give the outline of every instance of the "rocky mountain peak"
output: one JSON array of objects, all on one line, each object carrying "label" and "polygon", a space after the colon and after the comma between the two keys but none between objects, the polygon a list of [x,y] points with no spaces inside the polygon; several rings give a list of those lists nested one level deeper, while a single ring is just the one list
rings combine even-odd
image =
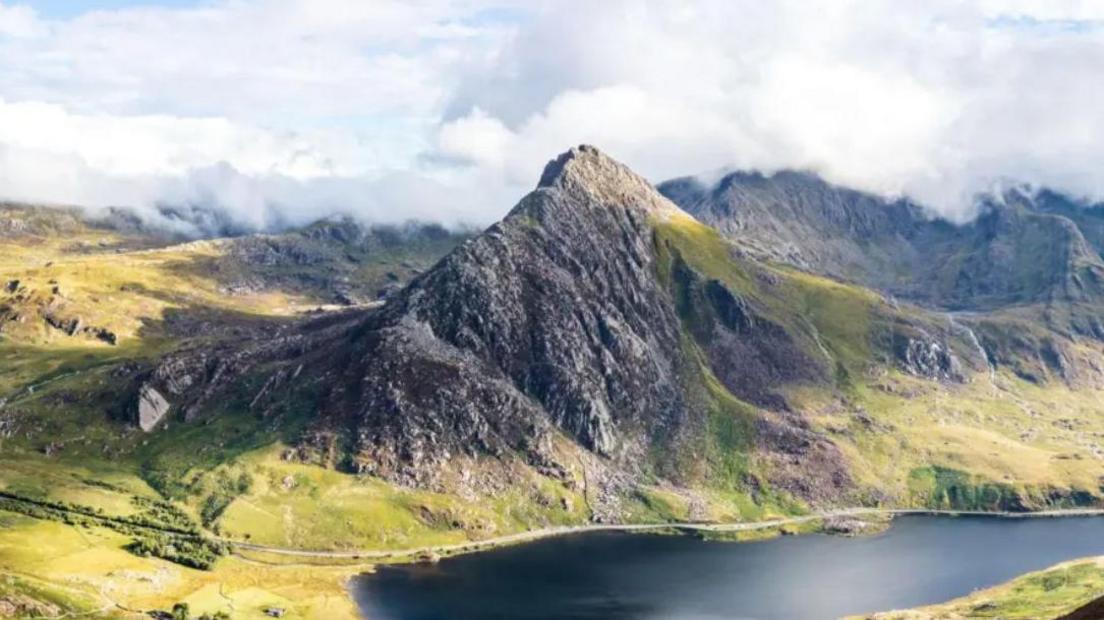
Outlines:
[{"label": "rocky mountain peak", "polygon": [[682,428],[690,414],[683,387],[679,324],[669,293],[660,279],[654,233],[656,214],[682,213],[639,176],[592,147],[581,146],[558,157],[546,168],[539,185],[501,221],[457,248],[388,301],[383,309],[365,314],[352,334],[324,348],[326,359],[317,365],[321,428],[354,428],[353,463],[356,470],[411,485],[446,485],[452,459],[515,458],[543,470],[565,471],[569,464],[551,446],[564,437],[626,471],[640,468],[652,444]]},{"label": "rocky mountain peak", "polygon": [[638,209],[650,214],[658,215],[681,213],[680,209],[657,192],[647,180],[633,172],[625,165],[611,158],[593,146],[584,144],[570,149],[549,162],[542,173],[537,189],[547,188],[566,192],[579,199],[607,205],[616,205]]}]

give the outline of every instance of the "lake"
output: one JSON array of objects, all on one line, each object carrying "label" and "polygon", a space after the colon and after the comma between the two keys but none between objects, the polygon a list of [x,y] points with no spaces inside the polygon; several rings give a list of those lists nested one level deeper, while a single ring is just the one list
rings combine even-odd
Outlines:
[{"label": "lake", "polygon": [[1065,560],[1104,553],[1104,517],[1005,519],[990,517],[907,517],[897,518],[887,532],[871,537],[847,538],[822,535],[787,537],[752,543],[710,542],[693,537],[591,532],[446,559],[437,564],[381,567],[374,574],[360,576],[351,587],[362,613],[372,620],[563,620],[676,619],[822,620],[848,615],[941,602]]}]

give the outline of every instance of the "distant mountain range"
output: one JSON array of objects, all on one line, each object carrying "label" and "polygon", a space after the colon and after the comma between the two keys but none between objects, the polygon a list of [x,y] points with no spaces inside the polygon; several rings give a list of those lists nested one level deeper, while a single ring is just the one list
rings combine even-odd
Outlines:
[{"label": "distant mountain range", "polygon": [[1100,297],[1102,269],[1101,252],[1104,206],[1080,204],[1056,192],[1012,189],[982,202],[980,215],[965,226],[930,217],[920,206],[906,200],[888,201],[876,196],[828,184],[812,174],[786,171],[767,176],[756,173],[732,173],[710,188],[690,177],[661,183],[658,190],[701,221],[716,228],[743,249],[758,258],[791,264],[801,269],[860,284],[934,306],[958,310],[988,310],[1017,304],[1090,300]]}]

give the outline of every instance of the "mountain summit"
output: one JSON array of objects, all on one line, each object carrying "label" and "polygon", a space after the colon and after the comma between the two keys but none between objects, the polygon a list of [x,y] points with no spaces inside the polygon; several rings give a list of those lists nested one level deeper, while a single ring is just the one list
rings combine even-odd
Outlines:
[{"label": "mountain summit", "polygon": [[626,468],[642,462],[653,440],[688,414],[681,383],[678,320],[657,275],[658,262],[650,217],[678,210],[642,179],[590,146],[573,149],[549,164],[538,187],[499,223],[453,252],[358,327],[333,372],[318,376],[326,391],[324,418],[357,428],[356,461],[359,471],[421,482],[457,470],[444,461],[490,455],[564,473],[574,459],[563,453],[563,437]]},{"label": "mountain summit", "polygon": [[[534,476],[589,488],[588,502],[600,519],[618,519],[635,486],[661,477],[686,488],[723,479],[740,487],[741,475],[776,483],[806,499],[828,499],[849,491],[850,481],[833,443],[810,432],[788,406],[784,387],[791,382],[826,383],[836,373],[795,319],[779,314],[785,303],[762,285],[775,276],[753,277],[721,239],[658,193],[648,182],[593,147],[580,145],[550,162],[536,187],[502,221],[464,243],[390,299],[383,308],[307,326],[297,334],[236,355],[234,373],[266,388],[248,399],[251,407],[278,412],[288,403],[302,403],[312,413],[301,443],[303,456],[406,485],[479,494]],[[190,395],[230,390],[229,384],[208,385],[204,374],[171,379],[172,385],[190,385],[181,397],[187,410],[200,411]],[[149,388],[172,394],[169,370],[154,373]],[[770,474],[753,455],[787,461]],[[774,417],[755,419],[756,406],[778,412]],[[174,358],[173,368],[192,367]]]},{"label": "mountain summit", "polygon": [[538,188],[551,188],[570,193],[577,192],[585,193],[592,201],[603,204],[624,204],[650,213],[669,214],[680,211],[671,203],[658,194],[649,182],[632,171],[625,165],[610,158],[595,147],[585,144],[573,148],[550,161],[546,166],[538,183]]}]

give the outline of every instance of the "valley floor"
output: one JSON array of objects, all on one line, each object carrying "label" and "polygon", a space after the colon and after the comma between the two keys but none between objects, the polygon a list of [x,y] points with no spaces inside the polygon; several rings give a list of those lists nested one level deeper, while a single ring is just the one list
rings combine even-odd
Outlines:
[{"label": "valley floor", "polygon": [[869,520],[877,522],[900,516],[912,515],[957,517],[962,516],[979,516],[1011,519],[1104,516],[1104,509],[1080,508],[1028,512],[939,510],[935,509],[881,509],[860,507],[818,512],[812,514],[759,521],[723,523],[674,522],[582,525],[548,527],[462,543],[398,549],[380,550],[327,551],[275,547],[230,541],[236,550],[303,558],[355,559],[392,561],[412,558],[453,555],[475,552],[501,546],[530,542],[547,538],[592,532],[646,532],[662,530],[705,536],[727,535],[759,531],[796,533],[810,527],[815,530],[823,529],[825,523],[835,520],[854,520],[858,527],[873,527]]}]

